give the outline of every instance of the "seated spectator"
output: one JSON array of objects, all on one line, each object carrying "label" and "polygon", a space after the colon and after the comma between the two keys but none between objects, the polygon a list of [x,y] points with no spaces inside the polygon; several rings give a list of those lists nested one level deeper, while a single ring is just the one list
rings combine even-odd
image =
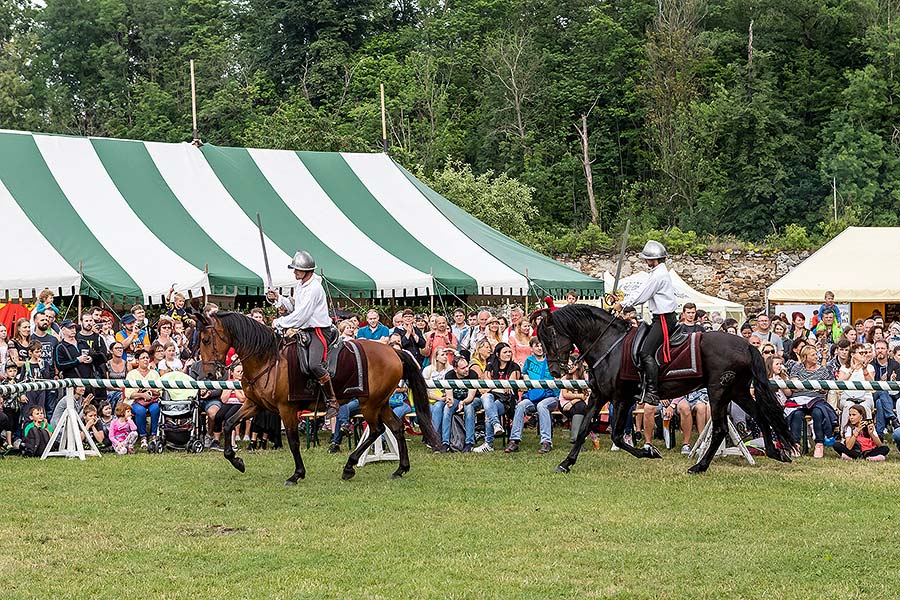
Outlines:
[{"label": "seated spectator", "polygon": [[[475,418],[474,406],[470,414],[467,410],[474,401],[478,393],[476,389],[454,388],[446,395],[443,405],[443,413],[441,417],[441,427],[440,431],[442,446],[439,451],[443,453],[450,452],[451,433],[453,414],[463,413],[465,417],[465,439],[462,452],[471,452],[474,448],[474,438]],[[476,373],[470,368],[468,360],[462,356],[458,356],[453,359],[452,368],[445,373],[444,380],[477,379]],[[486,441],[488,431],[486,425]],[[479,450],[480,453],[489,450]]]},{"label": "seated spectator", "polygon": [[[148,445],[147,417],[150,417],[150,427],[149,431],[150,441],[155,441],[157,436],[160,410],[159,405],[160,390],[151,388],[126,388],[125,400],[131,407],[135,420],[141,448],[146,449]],[[144,348],[139,348],[135,353],[138,366],[129,372],[126,378],[127,381],[160,380],[160,374],[150,366],[150,352]]]},{"label": "seated spectator", "polygon": [[112,447],[117,454],[133,454],[135,444],[138,438],[137,426],[132,417],[133,415],[131,407],[127,403],[123,402],[117,405],[115,411],[115,418],[111,421],[109,429],[109,436]]},{"label": "seated spectator", "polygon": [[697,322],[697,308],[695,303],[691,302],[688,302],[684,304],[680,318],[680,324],[685,331],[692,332],[700,332],[704,331],[703,325]]},{"label": "seated spectator", "polygon": [[[85,408],[94,402],[94,397],[92,393],[85,396],[85,387],[78,386],[73,389],[73,406],[76,414],[81,414]],[[56,429],[66,410],[65,394],[56,405],[49,421],[53,429]]]},{"label": "seated spectator", "polygon": [[106,447],[111,447],[110,436],[110,426],[115,416],[113,406],[107,401],[105,401],[100,403],[98,410],[98,424],[102,429],[104,433]]},{"label": "seated spectator", "polygon": [[45,418],[44,409],[40,406],[34,405],[29,408],[29,422],[25,427],[23,432],[22,455],[25,457],[41,457],[50,440],[50,434],[54,431]]},{"label": "seated spectator", "polygon": [[780,336],[771,331],[771,324],[769,316],[765,313],[761,313],[757,317],[755,330],[750,334],[754,337],[758,337],[763,343],[771,343],[779,354],[783,352],[783,343]]},{"label": "seated spectator", "polygon": [[345,319],[338,323],[337,329],[340,336],[343,341],[349,341],[357,338],[357,322],[353,319]]},{"label": "seated spectator", "polygon": [[[804,415],[809,414],[812,419],[815,446],[813,455],[815,459],[824,457],[824,444],[826,436],[831,437],[837,425],[837,416],[820,391],[803,389],[794,391],[789,401],[785,406],[801,409],[790,415],[788,424],[795,436],[802,432],[802,427],[805,427]],[[789,371],[790,378],[796,380],[829,380],[832,374],[827,367],[820,362],[815,346],[807,345],[801,351],[801,361],[793,364]]]},{"label": "seated spectator", "polygon": [[174,342],[170,340],[162,347],[163,359],[157,363],[157,369],[161,375],[171,372],[183,372],[184,365],[177,352],[177,348]]},{"label": "seated spectator", "polygon": [[[895,408],[897,399],[900,394],[880,390],[873,393],[873,397],[875,408],[875,420],[876,430],[880,436],[892,432],[894,428],[900,427],[900,421],[896,418]],[[900,370],[900,364],[888,354],[888,341],[882,340],[874,344],[875,359],[869,364],[874,368],[874,381],[897,381]]]},{"label": "seated spectator", "polygon": [[390,335],[390,330],[384,325],[380,323],[380,315],[376,309],[369,309],[366,314],[367,326],[359,329],[356,335],[361,339],[367,339],[377,341],[382,341]]},{"label": "seated spectator", "polygon": [[[577,390],[561,389],[559,402],[560,410],[569,420],[571,425],[570,438],[570,443],[575,443],[578,434],[583,423],[587,410],[587,402],[588,390]],[[583,370],[581,366],[570,359],[566,373],[562,379],[574,380],[583,379]]]},{"label": "seated spectator", "polygon": [[683,441],[680,454],[686,455],[690,454],[692,430],[695,424],[698,434],[703,430],[709,417],[709,397],[706,387],[690,393],[673,405],[675,411],[676,409],[680,419],[680,425]]},{"label": "seated spectator", "polygon": [[864,458],[869,461],[884,461],[889,451],[888,446],[884,445],[876,430],[875,425],[872,421],[865,418],[866,409],[858,404],[850,408],[847,426],[843,428],[844,434],[843,442],[836,442],[833,449],[845,460]]},{"label": "seated spectator", "polygon": [[[239,428],[236,426],[232,433],[233,439],[220,442],[223,429],[223,424],[230,418],[237,413],[242,406],[246,399],[245,393],[241,390],[223,390],[221,400],[222,406],[215,416],[213,435],[213,440],[211,446],[211,450],[223,450],[223,444],[227,443],[236,449],[239,436]],[[238,361],[231,366],[228,381],[240,381],[243,374],[243,367]],[[237,439],[233,438],[237,435]]]},{"label": "seated spectator", "polygon": [[[428,390],[428,396],[431,407],[430,414],[433,427],[436,432],[442,432],[442,427],[445,404],[448,394],[447,390],[437,388]],[[434,352],[431,363],[423,368],[422,373],[427,382],[429,380],[434,381],[443,379],[448,369],[448,356],[446,348],[439,348]]]},{"label": "seated spectator", "polygon": [[470,365],[472,369],[476,371],[479,379],[487,378],[486,376],[487,364],[493,352],[493,347],[490,341],[484,338],[475,345],[471,358]]},{"label": "seated spectator", "polygon": [[[795,442],[791,450],[791,457],[796,458],[801,455],[801,448],[799,443],[802,433],[802,427],[805,426],[805,420],[796,421],[791,419],[791,414],[798,410],[796,406],[787,406],[788,402],[788,398],[792,397],[793,390],[786,388],[775,387],[774,391],[779,401],[784,407],[784,417],[786,423],[792,432]],[[773,355],[765,359],[768,378],[783,381],[787,379],[787,375],[784,369],[784,360],[782,357]]]},{"label": "seated spectator", "polygon": [[[749,341],[752,336],[753,332],[753,327],[748,323],[746,323],[740,327],[740,335]],[[762,341],[760,338],[760,342]]]},{"label": "seated spectator", "polygon": [[[516,406],[510,436],[510,441],[505,452],[518,452],[526,413],[537,411],[539,422],[540,448],[537,453],[546,454],[552,450],[552,419],[550,413],[558,407],[558,390],[536,388],[526,391]],[[521,372],[523,379],[532,380],[540,380],[551,379],[550,373],[540,340],[535,336],[531,341],[532,355],[527,358]],[[499,350],[496,355],[500,363],[512,361],[512,350],[506,345],[498,346]]]},{"label": "seated spectator", "polygon": [[435,324],[435,329],[425,335],[426,344],[423,350],[424,357],[432,358],[436,350],[449,348],[455,351],[457,347],[457,340],[448,325],[446,317],[438,315],[434,318]]},{"label": "seated spectator", "polygon": [[755,348],[759,351],[761,351],[763,342],[761,338],[756,336],[752,335],[748,339],[749,344]]},{"label": "seated spectator", "polygon": [[566,293],[565,300],[566,304],[570,305],[576,303],[578,299],[578,295],[575,290],[571,290]]},{"label": "seated spectator", "polygon": [[397,418],[402,422],[403,418],[408,414],[413,411],[412,407],[409,402],[409,389],[406,387],[397,387],[389,399],[389,405]]},{"label": "seated spectator", "polygon": [[[838,381],[874,381],[875,369],[869,362],[864,346],[860,344],[855,344],[849,347],[850,359],[850,366],[841,366],[837,372],[836,377]],[[842,431],[847,427],[850,407],[864,405],[866,412],[866,419],[870,419],[874,408],[874,404],[872,392],[867,390],[843,390],[840,397],[839,408],[841,412],[840,426]]]},{"label": "seated spectator", "polygon": [[85,404],[82,415],[85,427],[99,449],[101,449],[108,445],[106,439],[106,434],[99,422],[99,416],[97,408],[92,404]]},{"label": "seated spectator", "polygon": [[467,345],[469,330],[468,323],[467,325],[465,311],[461,308],[456,308],[453,313],[453,323],[451,327],[451,331],[456,339],[457,341],[457,352]]}]

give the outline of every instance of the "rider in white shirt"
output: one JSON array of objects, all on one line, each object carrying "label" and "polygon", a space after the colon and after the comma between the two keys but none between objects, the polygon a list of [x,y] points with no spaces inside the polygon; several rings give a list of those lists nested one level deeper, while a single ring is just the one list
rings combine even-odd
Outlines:
[{"label": "rider in white shirt", "polygon": [[310,373],[322,387],[326,401],[326,419],[336,415],[339,406],[326,365],[327,349],[337,335],[328,311],[327,299],[322,283],[322,278],[314,273],[316,266],[313,258],[307,251],[298,251],[295,255],[293,261],[288,267],[294,270],[295,277],[298,281],[295,287],[293,300],[279,294],[274,290],[268,290],[266,296],[270,303],[289,312],[273,321],[273,327],[279,330],[300,329],[308,334],[310,344],[306,348]]},{"label": "rider in white shirt", "polygon": [[646,261],[650,269],[649,277],[638,291],[624,298],[620,305],[636,305],[647,303],[653,317],[651,328],[644,340],[639,352],[641,365],[645,377],[644,402],[653,405],[658,405],[660,401],[658,386],[658,366],[655,355],[660,346],[663,345],[663,362],[668,362],[668,339],[670,332],[674,330],[677,322],[675,314],[677,304],[673,283],[665,263],[667,255],[665,247],[657,241],[649,240],[638,256]]}]

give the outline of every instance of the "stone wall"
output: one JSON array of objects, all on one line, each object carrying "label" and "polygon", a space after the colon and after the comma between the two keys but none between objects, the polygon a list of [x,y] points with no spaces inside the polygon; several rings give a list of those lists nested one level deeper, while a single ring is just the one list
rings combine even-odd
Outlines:
[{"label": "stone wall", "polygon": [[[748,309],[765,305],[765,289],[792,269],[809,256],[810,252],[765,254],[759,252],[735,250],[730,252],[709,252],[702,256],[670,255],[669,263],[689,285],[704,293],[743,304]],[[557,257],[559,261],[592,276],[601,277],[604,271],[615,273],[618,257],[612,253],[577,257]],[[622,267],[622,278],[627,277],[637,270],[646,269],[644,262],[631,252]]]}]

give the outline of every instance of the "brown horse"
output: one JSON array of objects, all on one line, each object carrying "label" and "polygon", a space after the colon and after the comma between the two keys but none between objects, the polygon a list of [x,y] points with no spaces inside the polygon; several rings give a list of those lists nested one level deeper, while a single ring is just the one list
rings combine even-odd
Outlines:
[{"label": "brown horse", "polygon": [[[298,368],[297,364],[290,364],[281,337],[270,328],[240,313],[219,311],[208,315],[198,315],[198,345],[205,378],[221,377],[227,352],[233,347],[240,358],[244,371],[241,384],[247,399],[240,410],[223,424],[224,457],[239,471],[245,472],[244,460],[236,456],[230,442],[233,429],[238,422],[254,416],[263,409],[278,413],[284,424],[289,447],[295,462],[295,470],[284,485],[294,485],[306,475],[301,455],[298,427],[298,411],[313,409],[316,402],[289,401],[289,370]],[[425,440],[434,448],[439,448],[439,440],[432,425],[426,385],[417,362],[408,352],[396,350],[382,343],[360,340],[368,365],[368,396],[357,396],[363,416],[369,426],[367,437],[349,456],[342,475],[345,480],[355,476],[354,466],[375,440],[384,433],[386,424],[397,438],[399,451],[399,466],[391,478],[402,477],[409,469],[409,456],[402,423],[395,415],[389,405],[389,398],[403,377],[412,392],[414,404]],[[350,398],[339,398],[345,404]],[[335,381],[335,390],[341,382]]]}]

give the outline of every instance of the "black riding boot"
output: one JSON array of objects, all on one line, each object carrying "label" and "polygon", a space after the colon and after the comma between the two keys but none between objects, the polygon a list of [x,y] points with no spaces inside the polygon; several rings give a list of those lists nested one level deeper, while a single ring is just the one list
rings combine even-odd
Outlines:
[{"label": "black riding boot", "polygon": [[644,381],[644,387],[643,402],[655,406],[660,403],[660,399],[658,387],[658,374],[659,368],[655,358],[651,355],[642,355],[641,360],[643,369]]},{"label": "black riding boot", "polygon": [[325,373],[318,381],[322,389],[325,396],[326,412],[326,421],[336,417],[340,406],[336,398],[331,379],[329,374]]}]

